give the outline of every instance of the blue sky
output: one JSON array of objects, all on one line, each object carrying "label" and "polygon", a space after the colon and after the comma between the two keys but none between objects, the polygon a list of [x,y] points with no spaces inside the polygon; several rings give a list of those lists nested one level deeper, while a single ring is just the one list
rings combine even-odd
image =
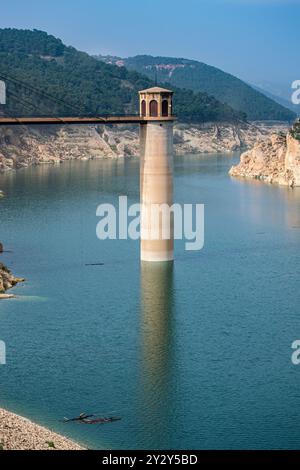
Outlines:
[{"label": "blue sky", "polygon": [[299,60],[300,28],[300,0],[132,0],[53,0],[49,1],[33,0],[10,0],[0,9],[0,27],[35,28],[44,30],[59,37],[67,44],[88,52],[126,56],[140,54],[166,55],[196,59],[221,68],[238,76],[245,80],[255,82],[289,83],[296,79],[300,79]]}]

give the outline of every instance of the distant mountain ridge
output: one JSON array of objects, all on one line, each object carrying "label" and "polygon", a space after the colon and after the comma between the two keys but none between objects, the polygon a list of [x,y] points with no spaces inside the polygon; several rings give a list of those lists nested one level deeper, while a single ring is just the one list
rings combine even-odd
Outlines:
[{"label": "distant mountain ridge", "polygon": [[[73,48],[63,44],[61,40],[42,31],[9,29],[0,29],[0,79],[7,82],[7,105],[3,106],[2,112],[14,115],[26,114],[31,115],[41,115],[92,114],[96,115],[113,114],[130,114],[138,112],[138,90],[153,86],[156,82],[145,75],[132,70],[112,64],[107,64]],[[195,122],[238,121],[247,119],[243,112],[236,111],[206,93],[186,91],[172,85],[175,92],[174,97],[174,109],[179,120],[187,122]],[[22,86],[25,82],[27,87]]]},{"label": "distant mountain ridge", "polygon": [[157,79],[160,84],[167,82],[174,86],[199,92],[205,92],[223,103],[226,103],[237,111],[246,113],[249,120],[285,120],[290,121],[295,119],[296,115],[292,110],[287,108],[270,97],[265,95],[262,91],[254,88],[236,77],[217,68],[198,61],[180,58],[162,57],[155,57],[148,55],[139,55],[134,57],[124,58],[109,56],[98,56],[99,59],[107,63],[119,66],[124,66],[129,70],[133,70],[146,75],[153,80]]}]

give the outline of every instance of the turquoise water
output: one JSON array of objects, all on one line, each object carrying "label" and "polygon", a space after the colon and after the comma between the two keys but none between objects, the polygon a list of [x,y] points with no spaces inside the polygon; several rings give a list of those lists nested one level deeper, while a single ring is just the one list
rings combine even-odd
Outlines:
[{"label": "turquoise water", "polygon": [[[177,242],[175,268],[159,266],[140,266],[138,241],[99,241],[96,237],[96,206],[103,202],[117,202],[118,195],[128,195],[130,202],[138,202],[138,160],[100,161],[66,163],[58,167],[40,166],[0,176],[0,187],[8,196],[0,202],[0,238],[11,252],[0,257],[17,275],[26,277],[27,282],[13,290],[19,298],[0,303],[0,338],[7,344],[7,366],[0,366],[0,404],[78,440],[91,448],[195,448],[199,449],[236,448],[300,448],[300,368],[291,364],[291,343],[300,337],[300,298],[299,279],[300,257],[300,190],[230,179],[228,169],[239,156],[180,156],[176,160],[175,185],[176,201],[205,203],[205,248],[198,252],[185,252],[183,242]],[[122,416],[122,421],[104,426],[59,423],[64,416],[74,416],[83,411]],[[99,266],[85,266],[91,263],[105,263]]]}]

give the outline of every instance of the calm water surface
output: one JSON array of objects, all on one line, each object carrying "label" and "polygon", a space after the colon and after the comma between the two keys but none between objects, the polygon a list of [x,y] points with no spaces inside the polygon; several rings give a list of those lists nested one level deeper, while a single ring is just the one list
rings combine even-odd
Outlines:
[{"label": "calm water surface", "polygon": [[[0,187],[9,196],[0,202],[0,238],[12,252],[1,256],[16,274],[27,278],[27,283],[15,289],[18,299],[0,303],[0,338],[7,344],[7,365],[0,367],[0,404],[78,440],[91,448],[198,448],[300,448],[300,368],[291,364],[291,342],[300,337],[300,190],[230,179],[228,169],[238,156],[213,156],[177,157],[175,174],[176,202],[204,203],[206,213],[205,248],[198,252],[185,252],[183,241],[176,244],[176,262],[173,269],[160,266],[140,266],[138,241],[98,241],[95,234],[97,205],[104,202],[117,203],[118,195],[127,195],[131,202],[139,202],[138,160],[100,161],[66,163],[58,167],[43,166],[0,176]],[[83,411],[124,417],[120,422],[103,426],[59,423],[60,418],[77,415]],[[91,263],[104,263],[103,266],[86,266]]]}]

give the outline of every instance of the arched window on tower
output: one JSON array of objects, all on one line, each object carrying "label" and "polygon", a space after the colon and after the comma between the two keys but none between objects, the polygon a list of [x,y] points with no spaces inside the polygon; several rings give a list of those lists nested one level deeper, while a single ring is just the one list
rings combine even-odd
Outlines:
[{"label": "arched window on tower", "polygon": [[158,115],[158,104],[156,100],[151,100],[150,103],[150,117],[157,117]]},{"label": "arched window on tower", "polygon": [[141,105],[141,114],[142,116],[146,116],[146,101],[144,100],[142,100]]},{"label": "arched window on tower", "polygon": [[169,105],[168,100],[164,99],[162,102],[162,115],[163,117],[167,117],[168,115],[168,109]]}]

